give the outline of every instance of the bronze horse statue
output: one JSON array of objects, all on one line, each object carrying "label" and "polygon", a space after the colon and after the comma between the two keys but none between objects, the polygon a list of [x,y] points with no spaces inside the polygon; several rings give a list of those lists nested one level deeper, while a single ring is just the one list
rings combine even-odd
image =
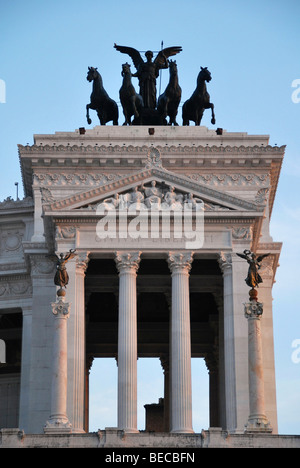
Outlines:
[{"label": "bronze horse statue", "polygon": [[214,104],[210,103],[210,97],[207,91],[206,82],[211,81],[211,74],[205,66],[205,68],[201,67],[201,70],[198,75],[197,80],[197,86],[194,92],[190,98],[184,104],[182,109],[182,113],[183,125],[189,125],[189,120],[194,121],[196,126],[199,126],[205,109],[211,109],[212,114],[211,123],[215,125]]},{"label": "bronze horse statue", "polygon": [[131,78],[132,76],[130,66],[128,63],[122,64],[122,70],[121,74],[123,78],[122,86],[119,91],[120,100],[122,105],[125,121],[123,125],[131,125],[131,117],[134,116],[134,119],[138,119],[143,108],[143,100],[141,95],[137,94],[133,85],[132,86]]},{"label": "bronze horse statue", "polygon": [[169,71],[170,75],[169,82],[163,94],[159,96],[158,101],[157,110],[161,115],[164,120],[168,115],[169,121],[168,125],[178,125],[176,119],[178,108],[181,98],[181,93],[182,91],[179,85],[178,78],[178,74],[176,61],[169,60]]},{"label": "bronze horse statue", "polygon": [[118,125],[118,117],[119,115],[117,103],[109,97],[103,86],[102,78],[100,74],[97,70],[97,68],[92,67],[88,67],[87,81],[93,82],[93,86],[92,93],[90,98],[91,103],[86,105],[87,114],[86,115],[88,124],[91,124],[92,120],[90,118],[89,113],[89,109],[96,110],[101,125],[106,125],[106,122],[113,121],[113,125]]}]

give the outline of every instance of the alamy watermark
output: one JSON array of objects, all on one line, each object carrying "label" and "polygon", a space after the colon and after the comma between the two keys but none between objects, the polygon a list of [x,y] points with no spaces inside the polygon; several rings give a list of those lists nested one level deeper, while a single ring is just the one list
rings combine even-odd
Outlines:
[{"label": "alamy watermark", "polygon": [[0,103],[6,103],[6,84],[4,80],[0,79]]},{"label": "alamy watermark", "polygon": [[98,239],[127,239],[136,240],[141,239],[162,240],[169,239],[177,242],[181,240],[185,249],[198,249],[202,248],[204,241],[204,202],[198,199],[197,201],[190,195],[186,198],[185,203],[176,203],[170,206],[168,203],[156,203],[148,204],[141,202],[133,203],[128,206],[121,204],[118,196],[98,205],[96,210],[97,216],[101,217],[97,224],[96,231]]},{"label": "alamy watermark", "polygon": [[292,362],[296,364],[300,363],[300,339],[294,339],[292,343],[292,348],[295,348],[291,356]]},{"label": "alamy watermark", "polygon": [[291,86],[294,88],[296,88],[292,93],[292,94],[291,98],[293,103],[297,103],[296,104],[300,102],[300,79],[294,79],[292,82]]},{"label": "alamy watermark", "polygon": [[2,339],[0,339],[0,364],[2,364],[6,363],[6,344],[4,340]]}]

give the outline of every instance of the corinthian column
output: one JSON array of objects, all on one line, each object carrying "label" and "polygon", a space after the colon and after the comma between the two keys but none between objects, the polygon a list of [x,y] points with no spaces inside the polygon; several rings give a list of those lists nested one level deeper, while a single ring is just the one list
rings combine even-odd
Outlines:
[{"label": "corinthian column", "polygon": [[138,432],[137,427],[137,308],[136,277],[140,259],[140,252],[117,252],[115,259],[119,274],[119,313],[118,336],[118,428],[127,432]]},{"label": "corinthian column", "polygon": [[263,373],[263,361],[260,322],[263,311],[263,304],[252,299],[251,301],[245,304],[245,315],[248,320],[248,349],[249,371],[249,399],[250,413],[246,427],[246,432],[272,432],[272,429],[268,420],[265,414],[264,378]]},{"label": "corinthian column", "polygon": [[170,251],[168,259],[168,263],[172,274],[172,302],[171,325],[171,386],[172,390],[171,401],[171,432],[178,433],[192,433],[192,400],[191,377],[191,349],[190,326],[189,282],[189,274],[191,267],[193,252],[175,253]]},{"label": "corinthian column", "polygon": [[69,304],[64,302],[64,297],[60,297],[59,301],[51,304],[53,313],[55,318],[54,329],[53,354],[52,367],[51,409],[51,415],[44,428],[44,433],[65,432],[71,432],[71,425],[67,416],[67,319],[69,316]]}]

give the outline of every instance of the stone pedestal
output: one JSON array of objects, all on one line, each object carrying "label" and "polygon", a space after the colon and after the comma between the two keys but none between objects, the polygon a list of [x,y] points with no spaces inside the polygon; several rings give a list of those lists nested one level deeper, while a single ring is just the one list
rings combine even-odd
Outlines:
[{"label": "stone pedestal", "polygon": [[247,424],[245,428],[246,432],[264,432],[271,433],[272,429],[268,420],[265,414],[264,378],[263,375],[263,364],[260,322],[263,311],[263,304],[254,300],[244,304],[245,308],[245,315],[248,321],[248,349],[249,371],[249,397],[250,413]]},{"label": "stone pedestal", "polygon": [[63,433],[72,431],[71,425],[68,419],[66,411],[67,407],[67,319],[69,316],[69,304],[64,302],[64,298],[62,295],[57,302],[51,304],[53,313],[55,318],[54,329],[53,351],[52,370],[51,406],[51,415],[44,428],[44,433]]},{"label": "stone pedestal", "polygon": [[137,305],[136,282],[136,276],[139,265],[140,257],[140,252],[126,253],[128,252],[117,252],[115,260],[119,273],[119,308],[118,341],[118,428],[127,432],[138,432],[137,427]]},{"label": "stone pedestal", "polygon": [[171,326],[171,385],[172,389],[171,404],[171,432],[176,433],[192,433],[192,400],[191,377],[191,348],[190,325],[189,283],[189,272],[191,268],[192,256],[192,252],[176,253],[170,252],[168,260],[169,266],[172,273],[172,303]]}]

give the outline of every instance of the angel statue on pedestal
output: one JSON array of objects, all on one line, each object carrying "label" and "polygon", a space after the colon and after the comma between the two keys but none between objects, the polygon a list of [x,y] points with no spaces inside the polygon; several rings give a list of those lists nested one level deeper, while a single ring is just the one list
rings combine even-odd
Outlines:
[{"label": "angel statue on pedestal", "polygon": [[60,256],[53,254],[47,255],[47,257],[55,261],[56,261],[56,271],[54,279],[54,283],[55,285],[60,287],[60,289],[65,288],[69,281],[69,276],[66,269],[66,265],[67,261],[74,257],[76,254],[74,249],[70,249],[69,253],[65,254],[61,253]]},{"label": "angel statue on pedestal", "polygon": [[237,253],[238,256],[244,259],[246,259],[249,265],[248,274],[245,280],[246,284],[253,289],[263,282],[261,277],[258,271],[261,267],[260,262],[266,257],[270,255],[269,253],[267,254],[263,254],[258,256],[250,251],[251,250],[244,250],[243,254],[241,254]]}]

